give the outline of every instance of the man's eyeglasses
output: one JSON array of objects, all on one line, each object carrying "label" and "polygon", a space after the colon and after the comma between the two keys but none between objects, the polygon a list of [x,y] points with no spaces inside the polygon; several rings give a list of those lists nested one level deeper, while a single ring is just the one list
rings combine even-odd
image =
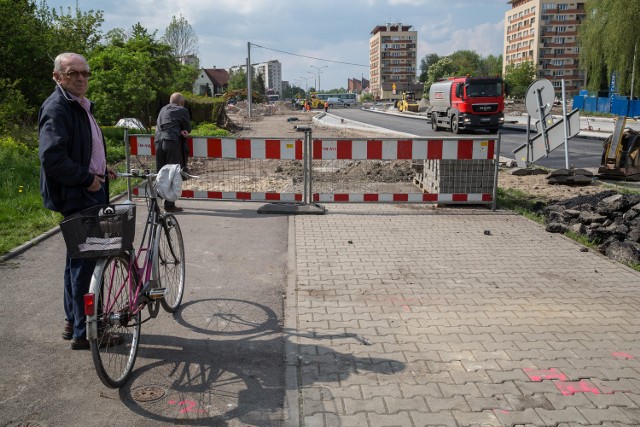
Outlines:
[{"label": "man's eyeglasses", "polygon": [[88,79],[93,75],[90,71],[81,71],[83,72],[73,70],[63,73],[66,77],[73,79],[77,79],[80,75]]}]

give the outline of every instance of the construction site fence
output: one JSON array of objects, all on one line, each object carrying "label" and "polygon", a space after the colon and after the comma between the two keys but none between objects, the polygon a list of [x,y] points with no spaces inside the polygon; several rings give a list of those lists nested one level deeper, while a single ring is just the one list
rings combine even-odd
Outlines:
[{"label": "construction site fence", "polygon": [[[187,139],[189,157],[188,166],[191,172],[199,178],[183,181],[182,198],[258,201],[272,203],[365,203],[369,202],[388,203],[483,204],[496,208],[498,165],[500,134],[486,137],[392,138],[352,139],[328,138],[314,138],[309,130],[300,133],[300,138],[270,138],[191,137]],[[127,167],[154,169],[156,148],[153,135],[131,135],[125,133]],[[132,195],[139,195],[139,189],[132,188]]]}]

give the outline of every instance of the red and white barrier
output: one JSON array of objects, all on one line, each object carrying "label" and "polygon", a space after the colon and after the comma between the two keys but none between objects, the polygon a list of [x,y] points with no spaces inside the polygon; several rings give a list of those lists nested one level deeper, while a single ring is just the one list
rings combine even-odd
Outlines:
[{"label": "red and white barrier", "polygon": [[[453,140],[431,139],[413,139],[385,140],[380,139],[362,140],[341,139],[331,140],[313,139],[313,160],[324,160],[348,159],[355,160],[461,160],[494,159],[495,141],[491,139],[485,140],[475,140],[465,139]],[[195,137],[187,139],[191,156],[205,158],[262,159],[302,160],[302,151],[303,141],[299,139],[245,139]],[[133,135],[129,137],[132,155],[150,156],[155,154],[154,136]]]},{"label": "red and white barrier", "polygon": [[[419,139],[370,139],[366,140],[344,139],[313,139],[311,147],[312,160],[491,160],[495,158],[496,143],[495,139]],[[303,160],[303,139],[253,138],[227,138],[193,137],[188,139],[189,153],[194,158],[242,159]],[[414,193],[320,193],[313,193],[313,202],[338,202],[361,203],[365,202],[394,203],[491,203],[494,195],[486,193],[439,194],[418,192]],[[183,190],[182,197],[187,198],[222,200],[237,200],[275,202],[300,202],[304,199],[302,193],[291,193],[236,191]],[[147,156],[155,155],[154,137],[150,135],[129,135],[130,155]]]}]

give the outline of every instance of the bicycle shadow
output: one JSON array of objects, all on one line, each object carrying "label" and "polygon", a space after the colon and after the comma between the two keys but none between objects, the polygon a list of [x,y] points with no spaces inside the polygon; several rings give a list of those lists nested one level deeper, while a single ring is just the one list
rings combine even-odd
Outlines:
[{"label": "bicycle shadow", "polygon": [[258,303],[240,300],[211,298],[185,303],[174,317],[178,324],[188,329],[189,338],[162,335],[142,334],[138,357],[153,361],[143,366],[135,367],[132,378],[120,391],[120,399],[132,411],[152,420],[180,425],[221,426],[240,423],[247,425],[281,426],[284,418],[283,404],[287,387],[285,383],[285,351],[293,341],[297,341],[297,375],[302,385],[333,383],[345,380],[354,375],[371,374],[389,375],[404,370],[404,363],[392,360],[370,357],[359,357],[332,349],[324,344],[325,340],[347,340],[355,345],[368,345],[366,341],[355,334],[328,334],[306,333],[282,328],[281,321],[271,309]]}]

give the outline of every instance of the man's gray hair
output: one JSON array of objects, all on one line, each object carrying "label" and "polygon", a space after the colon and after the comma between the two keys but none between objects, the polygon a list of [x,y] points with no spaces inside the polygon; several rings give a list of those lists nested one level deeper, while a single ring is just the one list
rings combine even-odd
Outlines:
[{"label": "man's gray hair", "polygon": [[76,53],[70,52],[63,52],[56,56],[54,60],[54,71],[59,73],[63,71],[62,67],[64,62],[69,58],[74,56],[81,57],[84,61],[84,62],[88,64],[88,63],[85,58],[81,55]]},{"label": "man's gray hair", "polygon": [[174,92],[170,97],[170,103],[173,103],[179,105],[184,105],[185,101],[185,100],[184,96],[180,93],[178,92]]}]

